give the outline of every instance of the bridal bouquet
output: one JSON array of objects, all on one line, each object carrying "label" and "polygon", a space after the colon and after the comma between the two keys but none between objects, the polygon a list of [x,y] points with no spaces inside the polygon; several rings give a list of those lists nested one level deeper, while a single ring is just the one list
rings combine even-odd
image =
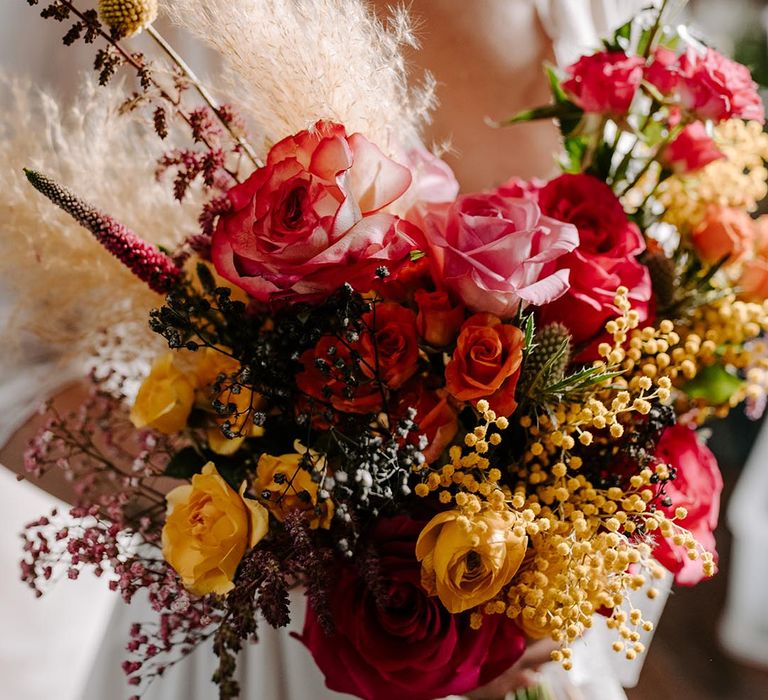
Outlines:
[{"label": "bridal bouquet", "polygon": [[[159,621],[132,628],[124,671],[139,688],[206,639],[213,638],[221,698],[236,697],[235,655],[263,623],[279,627],[289,622],[288,589],[302,585],[308,602],[301,635],[330,688],[365,698],[432,698],[467,692],[494,679],[519,658],[529,640],[549,637],[558,644],[551,658],[571,668],[570,645],[596,623],[615,630],[614,650],[631,660],[643,652],[643,597],[655,597],[665,570],[686,586],[716,572],[714,538],[722,483],[717,463],[695,429],[743,402],[754,417],[762,413],[768,382],[768,223],[749,216],[766,192],[768,147],[761,101],[747,69],[666,25],[663,9],[643,12],[591,54],[563,70],[546,69],[554,102],[508,120],[556,119],[563,136],[562,173],[545,182],[511,179],[492,191],[461,194],[448,165],[419,143],[417,126],[430,89],[408,90],[398,47],[409,37],[402,13],[381,25],[357,2],[260,3],[172,1],[171,13],[222,53],[233,107],[217,102],[151,24],[156,10],[151,0],[102,0],[100,17],[67,0],[54,0],[42,13],[70,25],[64,43],[101,41],[95,65],[104,84],[120,69],[136,72],[140,85],[120,105],[135,155],[120,162],[127,178],[148,164],[136,121],[165,138],[188,138],[188,144],[160,154],[155,186],[171,178],[174,198],[200,212],[198,231],[164,232],[176,245],[152,245],[101,209],[81,187],[29,169],[29,183],[83,227],[138,279],[125,283],[116,267],[88,302],[117,310],[95,353],[92,398],[71,416],[54,409],[25,455],[31,474],[64,468],[81,500],[69,513],[39,519],[27,529],[23,577],[37,591],[63,567],[71,579],[91,568],[127,601],[147,593]],[[127,318],[137,311],[166,346],[144,365],[119,360],[155,347]],[[370,69],[365,87],[331,82],[347,60]],[[125,37],[142,27],[169,63],[152,62]],[[340,49],[312,73],[312,37]],[[235,50],[234,26],[249,34],[252,54]],[[174,225],[164,203],[153,220],[155,230]],[[276,72],[276,64],[307,91],[299,95]],[[143,208],[141,188],[123,195]]]}]

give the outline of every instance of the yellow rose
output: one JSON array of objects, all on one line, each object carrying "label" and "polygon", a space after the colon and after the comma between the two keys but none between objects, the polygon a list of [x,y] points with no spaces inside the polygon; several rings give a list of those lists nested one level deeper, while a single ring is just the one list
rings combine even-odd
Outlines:
[{"label": "yellow rose", "polygon": [[309,521],[311,529],[329,528],[334,510],[331,499],[318,502],[318,483],[312,479],[312,473],[325,473],[325,458],[312,451],[308,455],[313,467],[308,471],[300,466],[308,451],[297,442],[294,449],[303,451],[277,456],[262,454],[257,465],[257,472],[254,488],[266,501],[267,506],[276,518],[282,522],[285,513],[298,509],[315,514]]},{"label": "yellow rose", "polygon": [[514,534],[515,519],[511,512],[499,512],[489,509],[471,516],[463,515],[460,510],[455,509],[438,514],[424,527],[417,541],[416,550],[417,559],[422,562],[422,585],[430,595],[437,595],[450,613],[458,613],[493,599],[518,571],[526,552],[527,537]]},{"label": "yellow rose", "polygon": [[209,462],[204,467],[201,474],[194,475],[190,484],[177,487],[167,495],[168,511],[162,534],[163,556],[181,577],[186,588],[197,595],[212,593],[225,594],[234,587],[233,580],[237,567],[246,551],[263,538],[268,528],[268,511],[254,499],[244,499],[245,481],[239,492],[234,491],[218,473],[213,463]]},{"label": "yellow rose", "polygon": [[183,372],[174,365],[174,354],[168,353],[156,359],[150,373],[141,385],[130,413],[130,418],[134,426],[138,428],[149,427],[166,434],[179,433],[185,426],[195,400],[194,382]]},{"label": "yellow rose", "polygon": [[[219,398],[222,402],[236,404],[237,413],[229,416],[215,416],[213,420],[215,424],[209,427],[207,432],[208,444],[212,451],[222,455],[230,455],[235,453],[247,437],[256,437],[262,435],[264,431],[262,427],[253,425],[248,408],[258,411],[264,406],[263,397],[243,387],[238,395],[225,391]],[[231,375],[241,367],[238,361],[212,348],[205,348],[197,352],[197,361],[193,368],[195,382],[200,388],[197,393],[197,402],[199,407],[209,412],[212,411],[211,399],[212,400],[211,388],[220,374]],[[225,421],[230,421],[232,433],[242,433],[239,437],[229,438],[222,433],[221,426]],[[251,423],[248,431],[246,423]]]}]

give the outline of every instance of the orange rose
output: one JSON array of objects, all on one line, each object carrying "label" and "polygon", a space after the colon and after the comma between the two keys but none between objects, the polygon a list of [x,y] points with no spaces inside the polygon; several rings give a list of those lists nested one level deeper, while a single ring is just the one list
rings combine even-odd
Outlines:
[{"label": "orange rose", "polygon": [[246,551],[264,537],[268,528],[268,514],[265,508],[255,500],[244,498],[245,481],[239,492],[234,491],[218,473],[213,463],[209,462],[203,468],[202,473],[193,476],[191,484],[179,486],[167,494],[168,514],[162,533],[163,556],[180,576],[186,588],[196,595],[212,593],[225,594],[234,587],[233,580],[237,567]]},{"label": "orange rose", "polygon": [[480,313],[472,316],[465,322],[458,337],[455,351],[445,370],[447,392],[460,401],[488,400],[492,409],[501,415],[510,416],[516,408],[515,391],[521,367],[524,335],[519,328],[504,323],[492,314]]},{"label": "orange rose", "polygon": [[285,514],[297,509],[312,514],[309,524],[312,529],[329,527],[334,513],[333,502],[329,499],[319,499],[318,484],[312,477],[324,474],[326,467],[325,458],[307,450],[297,441],[294,446],[297,452],[278,456],[262,454],[258,462],[254,488],[266,502],[267,506],[276,518],[282,522]]},{"label": "orange rose", "polygon": [[729,264],[734,262],[741,258],[752,245],[755,234],[754,224],[750,216],[743,210],[733,208],[710,206],[707,210],[704,220],[692,231],[692,241],[695,248],[703,260],[709,263],[715,263],[727,255]]},{"label": "orange rose", "polygon": [[464,319],[464,307],[452,305],[448,293],[443,291],[428,292],[421,289],[415,292],[415,300],[419,308],[417,319],[417,330],[420,336],[430,345],[440,347],[450,344],[455,338]]}]

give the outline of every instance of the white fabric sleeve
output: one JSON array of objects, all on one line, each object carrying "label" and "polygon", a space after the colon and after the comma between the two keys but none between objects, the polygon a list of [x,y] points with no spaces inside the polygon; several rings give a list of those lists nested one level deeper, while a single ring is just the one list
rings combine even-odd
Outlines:
[{"label": "white fabric sleeve", "polygon": [[580,55],[594,51],[600,45],[600,39],[619,27],[641,9],[651,4],[651,0],[534,0],[541,21],[545,32],[552,40],[558,65],[564,66],[574,62]]}]

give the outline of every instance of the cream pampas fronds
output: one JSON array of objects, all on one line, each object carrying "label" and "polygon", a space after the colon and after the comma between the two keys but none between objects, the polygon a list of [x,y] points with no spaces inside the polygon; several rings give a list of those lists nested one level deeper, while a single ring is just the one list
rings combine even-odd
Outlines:
[{"label": "cream pampas fronds", "polygon": [[433,104],[433,80],[427,75],[419,88],[409,89],[402,49],[415,43],[407,14],[403,9],[395,10],[385,24],[376,19],[363,0],[164,0],[165,7],[176,23],[204,40],[221,54],[225,67],[224,89],[227,99],[242,109],[265,147],[324,118],[344,123],[349,133],[360,131],[391,156],[415,140]]},{"label": "cream pampas fronds", "polygon": [[135,123],[131,116],[118,114],[124,95],[121,87],[95,88],[88,81],[68,111],[30,84],[0,80],[0,102],[5,109],[0,127],[0,261],[0,311],[6,318],[2,332],[4,354],[12,341],[34,335],[40,342],[35,344],[49,352],[73,358],[91,349],[103,330],[127,323],[133,336],[131,342],[145,346],[152,335],[147,326],[148,311],[163,301],[100,246],[93,236],[31,187],[22,170],[27,166],[47,174],[151,242],[172,247],[197,228],[194,195],[182,207],[173,198],[171,185],[156,182],[154,174],[155,159],[169,146],[154,134],[150,125]]}]

